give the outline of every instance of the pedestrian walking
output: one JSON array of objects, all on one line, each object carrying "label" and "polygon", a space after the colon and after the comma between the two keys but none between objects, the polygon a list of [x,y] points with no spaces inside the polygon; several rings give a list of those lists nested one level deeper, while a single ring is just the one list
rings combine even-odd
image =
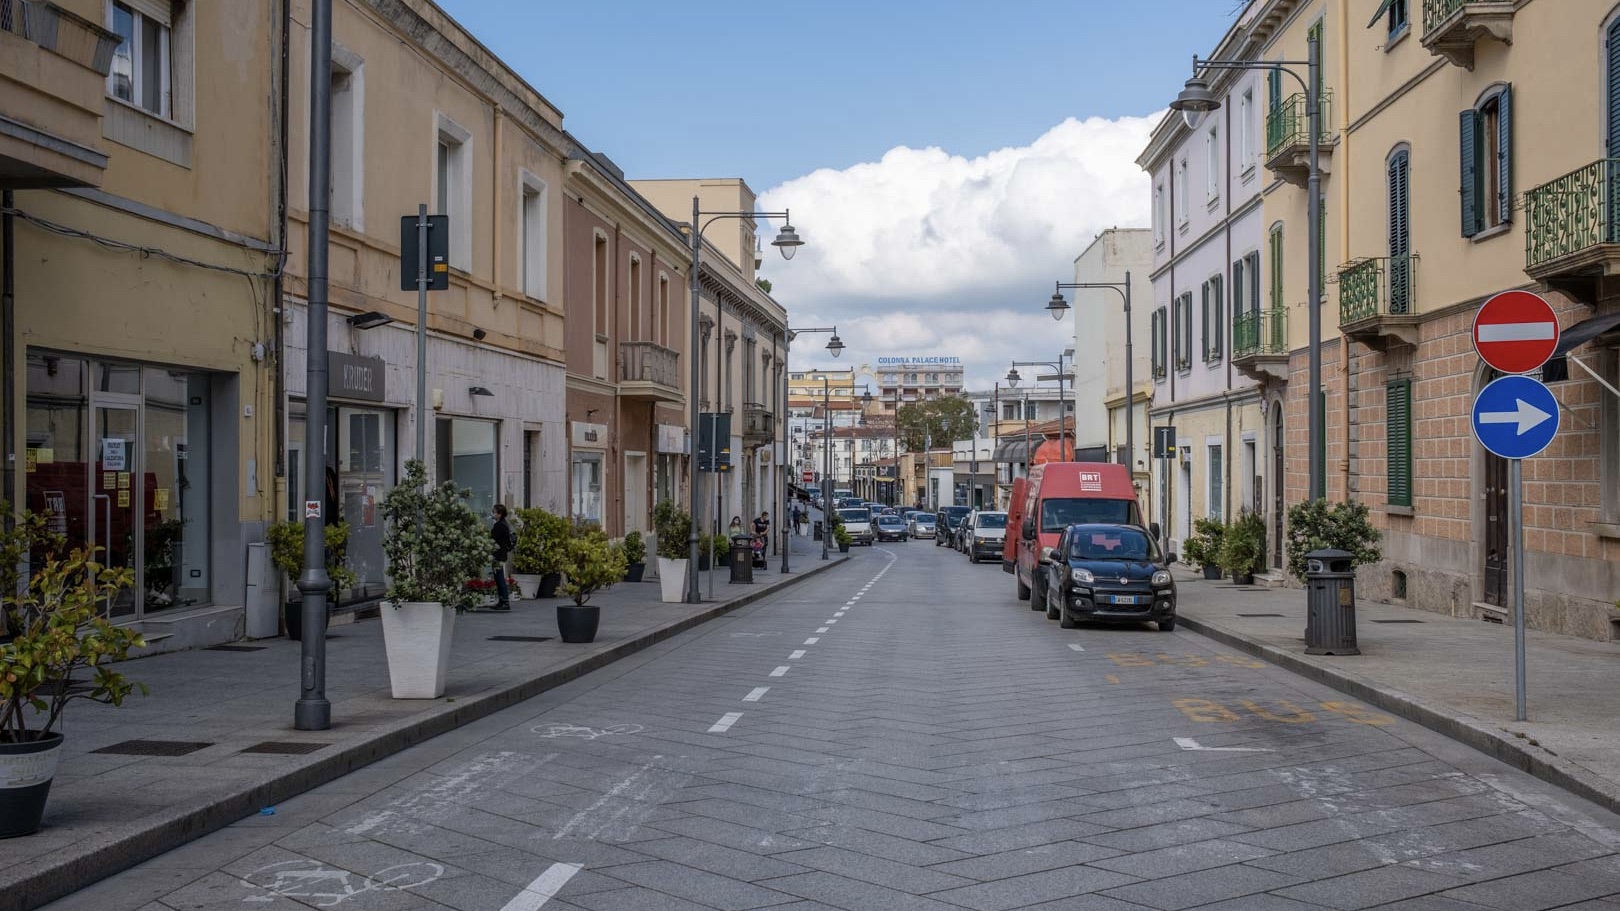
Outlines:
[{"label": "pedestrian walking", "polygon": [[508,509],[502,504],[495,504],[493,508],[494,521],[490,532],[495,544],[493,555],[493,571],[496,583],[498,600],[493,609],[497,611],[511,611],[510,596],[507,580],[506,563],[515,542],[515,536],[507,521]]}]

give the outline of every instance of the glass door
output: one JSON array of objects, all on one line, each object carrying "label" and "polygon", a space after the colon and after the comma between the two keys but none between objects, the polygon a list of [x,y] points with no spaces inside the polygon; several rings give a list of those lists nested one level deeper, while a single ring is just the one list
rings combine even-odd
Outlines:
[{"label": "glass door", "polygon": [[[135,483],[139,412],[135,405],[97,404],[92,409],[94,457],[90,488],[93,492],[90,514],[92,519],[88,537],[93,545],[103,549],[97,558],[109,567],[133,569],[141,535],[141,491]],[[132,616],[136,608],[136,596],[140,589],[138,579],[135,585],[122,590],[107,607],[108,615],[114,618]]]}]

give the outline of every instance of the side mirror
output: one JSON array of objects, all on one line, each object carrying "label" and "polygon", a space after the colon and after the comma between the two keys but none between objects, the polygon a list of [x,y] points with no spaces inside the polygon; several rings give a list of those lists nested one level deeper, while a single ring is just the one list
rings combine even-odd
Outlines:
[{"label": "side mirror", "polygon": [[1162,530],[1160,524],[1156,522],[1149,522],[1148,529],[1151,536],[1156,540],[1162,539]]},{"label": "side mirror", "polygon": [[1167,553],[1167,563],[1174,563],[1179,562],[1179,555],[1174,552]]},{"label": "side mirror", "polygon": [[1035,523],[1031,520],[1026,520],[1023,525],[1021,530],[1022,534],[1025,538],[1032,538],[1035,534]]}]

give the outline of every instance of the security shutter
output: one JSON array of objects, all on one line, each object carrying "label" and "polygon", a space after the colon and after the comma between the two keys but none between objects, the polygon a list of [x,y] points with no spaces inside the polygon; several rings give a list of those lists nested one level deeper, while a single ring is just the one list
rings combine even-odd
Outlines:
[{"label": "security shutter", "polygon": [[1511,222],[1513,203],[1511,151],[1512,139],[1511,99],[1512,93],[1511,86],[1505,86],[1498,96],[1498,130],[1496,156],[1496,165],[1498,169],[1499,203],[1499,221],[1503,223]]},{"label": "security shutter", "polygon": [[1396,380],[1386,384],[1387,496],[1389,505],[1411,507],[1413,501],[1412,486],[1413,455],[1412,451],[1411,380]]},{"label": "security shutter", "polygon": [[173,5],[167,0],[119,0],[129,7],[149,19],[153,20],[166,27],[171,26],[173,15]]},{"label": "security shutter", "polygon": [[1403,149],[1390,158],[1388,167],[1389,235],[1388,289],[1389,299],[1389,312],[1393,314],[1410,313],[1411,287],[1409,201],[1409,153]]},{"label": "security shutter", "polygon": [[1459,118],[1460,188],[1461,210],[1461,232],[1463,237],[1472,237],[1482,230],[1481,193],[1481,176],[1479,172],[1479,118],[1474,108],[1461,111]]}]

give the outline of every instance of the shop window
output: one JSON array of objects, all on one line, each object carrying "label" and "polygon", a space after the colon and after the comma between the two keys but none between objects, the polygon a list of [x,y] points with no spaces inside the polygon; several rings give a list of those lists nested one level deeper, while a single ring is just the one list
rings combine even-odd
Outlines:
[{"label": "shop window", "polygon": [[471,419],[439,417],[436,422],[435,451],[437,480],[452,482],[471,491],[469,505],[482,516],[488,514],[498,500],[498,460],[497,456],[498,426],[496,422]]},{"label": "shop window", "polygon": [[571,467],[572,499],[572,509],[574,517],[579,520],[601,523],[603,518],[603,455],[599,452],[575,452]]}]

